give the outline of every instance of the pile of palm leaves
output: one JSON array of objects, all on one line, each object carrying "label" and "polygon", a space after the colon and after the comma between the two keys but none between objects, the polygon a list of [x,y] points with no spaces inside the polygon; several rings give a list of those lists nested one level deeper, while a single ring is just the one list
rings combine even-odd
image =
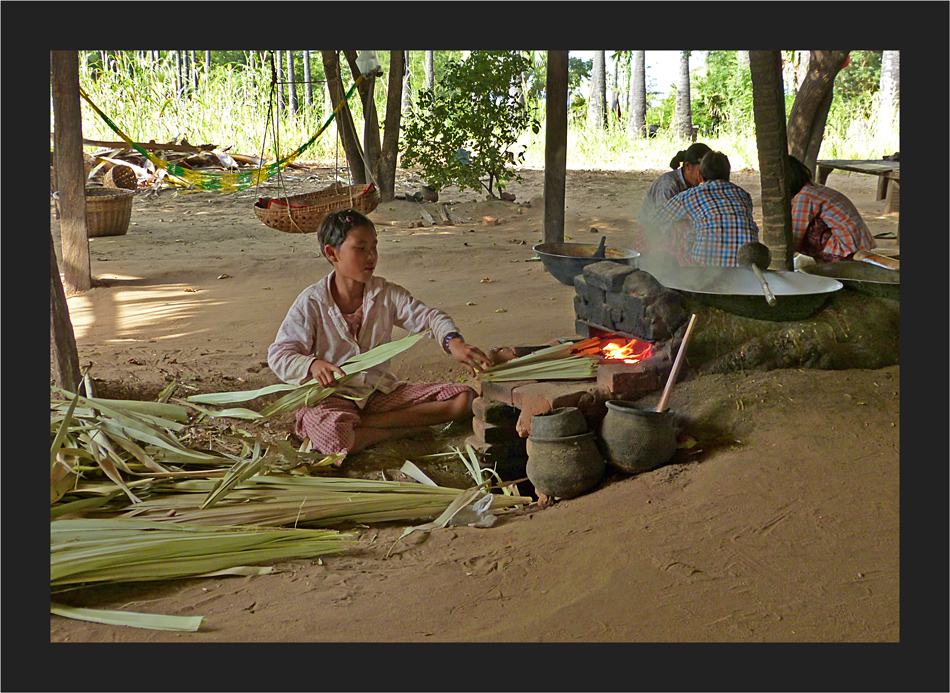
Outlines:
[{"label": "pile of palm leaves", "polygon": [[[433,484],[301,475],[300,469],[331,464],[343,456],[298,451],[285,440],[269,440],[235,427],[213,439],[210,449],[193,449],[185,439],[190,430],[205,421],[223,418],[262,419],[312,404],[337,390],[310,383],[302,386],[275,385],[258,391],[193,396],[180,403],[115,400],[88,397],[51,387],[51,586],[59,587],[106,581],[145,580],[255,570],[249,566],[340,551],[350,545],[349,536],[325,528],[356,523],[429,520],[430,524],[405,531],[443,526],[460,510],[490,493],[472,452],[464,460],[476,483],[471,489],[444,488]],[[54,604],[53,612],[94,621],[159,628],[198,628],[195,620],[134,623],[145,615],[89,612]],[[343,366],[345,381],[357,372],[381,363],[415,343],[423,335],[414,335],[360,355]],[[287,394],[258,412],[243,408],[212,411],[199,404],[229,404],[283,391]],[[494,499],[498,508],[511,508],[532,501],[507,492]]]},{"label": "pile of palm leaves", "polygon": [[493,366],[479,373],[478,378],[484,382],[495,382],[529,380],[579,380],[595,378],[600,357],[599,352],[599,341],[596,337],[578,342],[553,345]]}]

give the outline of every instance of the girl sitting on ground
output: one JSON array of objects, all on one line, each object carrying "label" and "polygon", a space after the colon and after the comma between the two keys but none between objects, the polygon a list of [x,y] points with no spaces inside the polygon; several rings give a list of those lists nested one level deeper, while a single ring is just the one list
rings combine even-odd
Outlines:
[{"label": "girl sitting on ground", "polygon": [[[391,341],[394,326],[415,334],[428,329],[445,351],[474,374],[476,368],[486,369],[493,364],[481,350],[465,342],[449,315],[420,303],[404,288],[375,275],[378,258],[376,228],[367,217],[353,209],[327,214],[318,232],[319,243],[334,271],[302,292],[292,304],[268,352],[268,365],[282,381],[298,386],[311,379],[326,387],[335,386],[338,377],[344,375],[341,365],[354,355]],[[399,381],[389,372],[387,362],[357,374],[336,392],[313,406],[296,411],[296,434],[309,439],[311,448],[324,454],[355,452],[382,441],[411,436],[426,431],[429,426],[471,416],[475,391],[466,385],[433,383],[413,384]],[[357,402],[338,393],[359,397]]]},{"label": "girl sitting on ground", "polygon": [[792,197],[791,205],[793,245],[796,252],[811,257],[817,262],[833,262],[850,259],[858,250],[870,250],[874,244],[870,230],[851,200],[837,190],[812,182],[811,172],[799,159],[789,156],[789,186]]}]

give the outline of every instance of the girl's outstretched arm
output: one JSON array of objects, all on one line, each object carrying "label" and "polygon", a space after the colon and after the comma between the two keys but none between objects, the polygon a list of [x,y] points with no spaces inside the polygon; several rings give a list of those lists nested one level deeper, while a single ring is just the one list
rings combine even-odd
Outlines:
[{"label": "girl's outstretched arm", "polygon": [[448,349],[453,358],[460,363],[474,376],[476,375],[476,368],[484,370],[492,366],[492,361],[481,350],[474,346],[467,344],[460,335],[449,340],[448,345]]}]

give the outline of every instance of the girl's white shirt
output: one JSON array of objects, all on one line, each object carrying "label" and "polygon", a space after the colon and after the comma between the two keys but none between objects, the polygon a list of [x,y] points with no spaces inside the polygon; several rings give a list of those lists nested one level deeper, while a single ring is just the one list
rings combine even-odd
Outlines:
[{"label": "girl's white shirt", "polygon": [[[281,380],[292,385],[301,385],[310,378],[310,367],[314,360],[320,359],[339,366],[352,356],[391,341],[394,327],[402,328],[412,335],[430,329],[430,336],[442,344],[446,334],[458,331],[452,319],[442,311],[427,306],[413,297],[407,289],[374,275],[365,287],[362,306],[363,322],[356,339],[351,335],[341,311],[333,299],[330,289],[334,276],[332,272],[321,280],[301,292],[293,303],[268,350],[268,365]],[[338,392],[363,399],[375,389],[387,394],[403,383],[390,373],[388,361],[358,374]],[[357,402],[361,407],[366,399]]]}]

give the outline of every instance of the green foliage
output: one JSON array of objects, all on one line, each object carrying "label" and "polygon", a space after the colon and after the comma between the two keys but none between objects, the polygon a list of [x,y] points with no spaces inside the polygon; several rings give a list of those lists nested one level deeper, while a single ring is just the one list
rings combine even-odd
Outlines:
[{"label": "green foliage", "polygon": [[[522,76],[532,65],[523,55],[506,51],[473,51],[464,61],[450,62],[432,90],[422,89],[417,92],[417,110],[405,118],[401,146],[403,151],[402,164],[404,168],[419,166],[429,185],[436,188],[455,183],[462,190],[484,187],[492,196],[513,178],[519,179],[509,167],[524,160],[524,148],[518,153],[512,150],[521,135],[529,129],[536,134],[541,127],[522,100],[520,88]],[[463,149],[468,155],[459,155]]]},{"label": "green foliage", "polygon": [[694,124],[699,125],[701,132],[710,134],[722,130],[727,123],[734,128],[750,126],[752,122],[752,93],[751,72],[747,69],[739,70],[736,51],[710,51],[707,56],[705,74],[696,77],[691,85],[691,106]]}]

